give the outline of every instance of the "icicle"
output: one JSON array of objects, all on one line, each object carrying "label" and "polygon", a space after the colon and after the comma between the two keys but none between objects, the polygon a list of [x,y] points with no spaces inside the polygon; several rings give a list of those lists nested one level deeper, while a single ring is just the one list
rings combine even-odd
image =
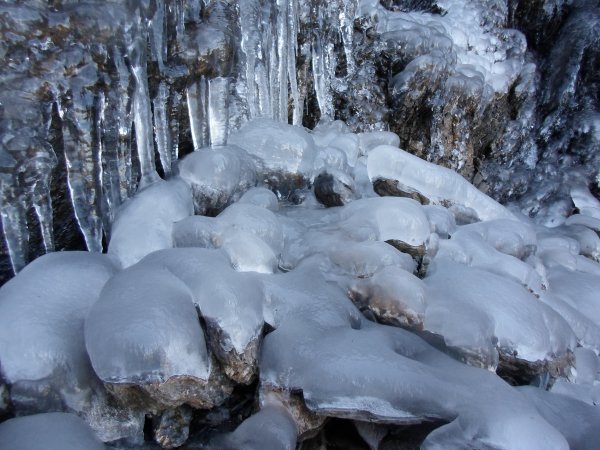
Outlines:
[{"label": "icicle", "polygon": [[245,76],[247,88],[246,95],[246,99],[248,108],[249,118],[254,118],[259,116],[260,106],[258,101],[260,88],[257,88],[258,83],[256,69],[256,65],[260,64],[259,45],[258,39],[259,35],[258,28],[260,21],[260,9],[255,0],[241,1],[239,5],[240,11],[241,49],[245,56]]},{"label": "icicle", "polygon": [[187,102],[190,126],[194,150],[200,149],[209,145],[209,133],[207,115],[208,117],[207,104],[207,83],[205,78],[201,77],[199,80],[189,85],[186,91]]},{"label": "icicle", "polygon": [[333,118],[333,110],[332,97],[329,80],[330,80],[328,69],[329,65],[326,59],[326,55],[321,43],[321,39],[317,37],[313,45],[312,54],[312,65],[314,80],[314,84],[317,100],[322,118]]},{"label": "icicle", "polygon": [[289,82],[293,108],[292,123],[299,126],[302,124],[303,108],[298,89],[298,83],[296,62],[297,58],[298,32],[298,5],[297,0],[289,0],[288,13],[288,62],[287,73]]},{"label": "icicle", "polygon": [[277,12],[277,51],[278,57],[277,78],[277,82],[275,90],[275,97],[273,98],[274,106],[274,118],[284,122],[288,122],[288,58],[289,43],[288,28],[288,14],[289,0],[277,0],[278,11]]},{"label": "icicle", "polygon": [[28,251],[29,236],[25,212],[25,200],[22,189],[18,185],[16,174],[6,173],[0,173],[0,213],[5,240],[12,268],[15,274],[19,272],[26,264],[26,255]]},{"label": "icicle", "polygon": [[40,144],[35,156],[27,160],[25,167],[25,183],[30,199],[30,203],[34,208],[40,226],[45,253],[54,251],[53,222],[53,212],[51,200],[50,185],[52,171],[58,162],[55,154],[48,142]]},{"label": "icicle", "polygon": [[350,77],[355,71],[355,63],[353,55],[353,44],[354,24],[357,8],[357,0],[343,0],[343,8],[340,8],[339,18],[340,24],[340,32],[347,64],[347,73]]},{"label": "icicle", "polygon": [[177,174],[177,162],[179,158],[179,120],[181,112],[182,95],[176,91],[172,90],[168,100],[169,101],[168,116],[168,124],[170,137],[171,163],[171,168],[172,174]]},{"label": "icicle", "polygon": [[170,176],[172,171],[171,162],[172,155],[171,148],[171,140],[167,112],[167,105],[169,94],[169,89],[165,81],[160,81],[156,95],[153,101],[155,138],[162,168],[166,176]]},{"label": "icicle", "polygon": [[227,141],[228,131],[228,124],[229,114],[228,101],[230,93],[229,90],[229,79],[225,77],[218,77],[213,79],[209,80],[208,116],[210,142],[211,146],[225,145]]},{"label": "icicle", "polygon": [[165,17],[165,12],[166,6],[163,0],[158,0],[157,3],[156,11],[149,23],[149,33],[151,53],[152,59],[157,62],[159,70],[162,74],[164,71],[164,62],[167,57],[167,47],[165,39],[165,28],[166,24]]},{"label": "icicle", "polygon": [[133,116],[135,127],[137,147],[137,151],[140,164],[141,174],[140,186],[144,187],[158,180],[159,178],[155,168],[154,152],[150,100],[146,67],[145,38],[137,37],[131,52],[131,71],[135,81],[133,97]]},{"label": "icicle", "polygon": [[63,137],[65,158],[67,163],[67,180],[75,215],[89,251],[102,252],[102,227],[97,208],[97,194],[94,179],[95,171],[91,138],[93,128],[87,112],[93,104],[93,99],[89,93],[76,87],[71,91],[72,99],[72,105],[63,105],[64,112],[63,121]]}]

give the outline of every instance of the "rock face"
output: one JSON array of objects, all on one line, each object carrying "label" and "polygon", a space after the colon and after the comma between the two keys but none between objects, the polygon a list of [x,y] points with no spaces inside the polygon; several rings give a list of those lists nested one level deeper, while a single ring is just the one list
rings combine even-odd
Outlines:
[{"label": "rock face", "polygon": [[[4,281],[39,254],[67,248],[100,251],[110,235],[117,207],[140,188],[178,172],[178,160],[191,151],[213,145],[222,146],[249,119],[264,118],[310,126],[342,118],[353,131],[390,130],[398,134],[402,149],[455,170],[500,202],[522,198],[527,214],[545,216],[549,204],[567,199],[561,178],[573,176],[597,187],[597,80],[595,76],[598,57],[597,4],[594,0],[477,0],[467,6],[461,1],[376,1],[338,0],[324,4],[315,0],[183,1],[175,3],[151,0],[142,3],[104,2],[3,2],[0,8],[1,55],[7,62],[0,71],[3,82],[0,155],[2,239],[0,265]],[[284,195],[312,180],[305,171],[299,178],[271,179]],[[215,191],[212,199],[196,206],[217,212],[223,208]],[[259,168],[260,176],[274,177],[277,161],[272,159]],[[265,151],[248,141],[242,136],[238,144],[250,153]],[[252,184],[253,176],[239,179]]]}]

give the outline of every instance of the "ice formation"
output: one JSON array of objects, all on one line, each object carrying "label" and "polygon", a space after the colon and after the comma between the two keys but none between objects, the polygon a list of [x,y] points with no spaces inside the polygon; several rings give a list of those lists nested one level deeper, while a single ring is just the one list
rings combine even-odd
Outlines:
[{"label": "ice formation", "polygon": [[[420,448],[566,449],[595,447],[600,393],[600,319],[596,297],[600,287],[600,203],[598,193],[597,23],[597,2],[586,0],[503,1],[273,0],[201,0],[84,3],[36,1],[0,4],[4,88],[0,92],[0,211],[7,259],[17,276],[0,288],[0,419],[23,416],[0,423],[0,447],[104,448],[102,443],[125,450],[162,447],[291,449],[325,440],[329,418],[357,423],[358,434],[374,449],[395,447],[382,430],[405,430]],[[57,252],[25,264],[38,254],[77,246],[90,252]]]},{"label": "ice formation", "polygon": [[85,423],[74,415],[62,413],[46,413],[12,419],[0,424],[0,442],[4,448],[31,450],[103,450],[107,448]]}]

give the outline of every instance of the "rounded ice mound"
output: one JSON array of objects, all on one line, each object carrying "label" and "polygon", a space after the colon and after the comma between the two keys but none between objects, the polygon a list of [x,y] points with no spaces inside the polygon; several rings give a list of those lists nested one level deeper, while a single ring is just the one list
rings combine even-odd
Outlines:
[{"label": "rounded ice mound", "polygon": [[89,309],[99,297],[101,289],[117,269],[107,256],[85,252],[60,252],[44,255],[30,264],[0,289],[0,363],[3,376],[8,383],[12,384],[24,380],[33,381],[46,379],[53,376],[58,370],[69,367],[74,371],[61,382],[67,385],[77,381],[87,360],[81,327]]},{"label": "rounded ice mound", "polygon": [[277,196],[270,190],[264,187],[256,187],[250,189],[242,195],[238,203],[247,204],[251,204],[265,208],[271,211],[275,212],[279,210],[279,205]]},{"label": "rounded ice mound", "polygon": [[84,321],[91,307],[99,297],[103,286],[118,269],[107,255],[83,252],[61,252],[47,254],[34,261],[0,289],[0,365],[2,376],[11,386],[12,403],[17,413],[56,411],[77,412],[104,441],[123,439],[143,439],[143,414],[132,410],[129,405],[115,406],[114,401],[109,401],[106,391],[91,366],[84,342]]},{"label": "rounded ice mound", "polygon": [[356,279],[349,289],[349,296],[356,306],[363,311],[367,309],[382,323],[414,329],[422,329],[426,306],[425,284],[418,277],[396,266],[387,266],[378,271],[371,277],[364,279]]},{"label": "rounded ice mound", "polygon": [[241,230],[227,229],[221,237],[221,248],[226,252],[234,269],[241,272],[273,273],[277,270],[278,264],[277,258],[272,248],[268,245],[258,236],[248,231]]},{"label": "rounded ice mound", "polygon": [[189,288],[166,267],[147,265],[140,263],[114,276],[103,290],[99,300],[93,306],[85,323],[85,342],[94,370],[107,387],[120,396],[127,398],[129,387],[136,386],[145,391],[149,398],[162,407],[176,407],[184,403],[200,407],[210,407],[222,400],[222,396],[209,394],[207,386],[211,385],[211,364],[203,333]]},{"label": "rounded ice mound", "polygon": [[[194,305],[199,309],[206,326],[205,332],[211,352],[219,361],[226,375],[237,382],[247,384],[252,381],[256,373],[258,351],[264,322],[263,315],[264,294],[256,274],[235,272],[231,266],[223,250],[191,248],[161,250],[150,255],[139,264],[148,269],[167,270],[179,279],[188,289]],[[215,371],[211,376],[215,380],[209,381],[208,389],[215,393],[220,382]]]},{"label": "rounded ice mound", "polygon": [[162,383],[173,377],[188,376],[204,380],[208,378],[209,366],[207,353],[202,332],[189,290],[181,281],[167,270],[135,266],[114,276],[103,290],[99,300],[93,305],[85,324],[86,344],[94,370],[103,381],[115,383],[139,382],[144,383]]},{"label": "rounded ice mound", "polygon": [[372,150],[368,157],[367,165],[369,177],[373,183],[376,191],[382,195],[390,195],[415,198],[424,203],[440,204],[444,206],[457,205],[472,208],[477,214],[480,220],[503,219],[515,219],[514,215],[504,207],[477,189],[457,173],[451,170],[431,163],[398,148],[386,145],[381,145]]},{"label": "rounded ice mound", "polygon": [[112,227],[108,253],[117,257],[123,267],[129,267],[153,251],[172,247],[173,243],[172,234],[173,223],[193,214],[192,194],[189,186],[179,178],[174,178],[168,181],[159,181],[140,191],[136,195],[121,206]]},{"label": "rounded ice mound", "polygon": [[207,214],[214,215],[219,212],[229,204],[237,200],[243,192],[256,184],[257,180],[254,163],[249,155],[241,148],[234,146],[225,146],[212,149],[201,149],[186,156],[179,164],[180,176],[191,186],[194,200],[194,206],[196,214],[203,215]]},{"label": "rounded ice mound", "polygon": [[495,369],[496,350],[505,364],[532,363],[539,365],[538,369],[554,369],[546,366],[556,360],[558,364],[554,371],[560,370],[561,359],[577,345],[575,335],[565,320],[553,310],[542,303],[522,286],[511,280],[483,270],[466,266],[444,258],[436,258],[424,280],[427,287],[427,306],[425,318],[425,329],[442,336],[448,346],[457,348],[471,364]]},{"label": "rounded ice mound", "polygon": [[315,144],[311,135],[302,128],[278,122],[268,119],[256,119],[247,123],[238,131],[230,135],[228,140],[229,144],[237,145],[259,160],[265,175],[269,177],[279,191],[288,191],[294,188],[301,187],[312,178],[312,173],[316,156]]},{"label": "rounded ice mound", "polygon": [[0,446],[5,449],[36,450],[107,450],[104,445],[87,425],[75,415],[64,413],[47,413],[14,418],[0,424]]},{"label": "rounded ice mound", "polygon": [[217,218],[219,229],[223,232],[228,229],[240,230],[251,233],[262,239],[267,244],[271,247],[276,255],[280,255],[283,245],[283,232],[282,227],[276,215],[269,210],[253,204],[236,203],[225,209]]},{"label": "rounded ice mound", "polygon": [[424,252],[424,246],[430,234],[430,225],[421,205],[413,199],[389,197],[371,198],[357,200],[344,207],[340,212],[340,216],[343,221],[341,225],[351,236],[358,240],[366,240],[389,241],[396,246],[407,246],[406,250],[412,249]]}]

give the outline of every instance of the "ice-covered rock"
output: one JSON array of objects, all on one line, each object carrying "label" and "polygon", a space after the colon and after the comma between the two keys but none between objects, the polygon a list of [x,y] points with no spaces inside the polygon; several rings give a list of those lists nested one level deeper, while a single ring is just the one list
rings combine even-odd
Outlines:
[{"label": "ice-covered rock", "polygon": [[[507,252],[525,255],[525,248],[522,242],[513,244],[507,240],[501,241],[494,241],[493,237],[487,240],[467,225],[458,229],[449,240],[440,240],[436,257],[450,259],[458,263],[482,269],[508,278],[521,284],[537,295],[545,288],[544,281],[535,268]],[[504,252],[497,250],[499,246]]]},{"label": "ice-covered rock", "polygon": [[384,145],[373,149],[368,158],[368,173],[376,191],[381,194],[416,198],[422,203],[440,204],[444,206],[458,205],[474,209],[480,220],[505,219],[515,219],[514,215],[498,203],[477,189],[461,176],[452,170],[427,162],[398,148]]},{"label": "ice-covered rock", "polygon": [[220,229],[224,231],[228,229],[239,230],[254,234],[271,247],[275,255],[280,255],[283,244],[283,239],[282,228],[276,215],[271,211],[256,205],[244,203],[237,203],[225,209],[217,218]]},{"label": "ice-covered rock", "polygon": [[107,283],[99,299],[91,309],[85,323],[85,341],[92,365],[99,377],[112,391],[125,398],[135,398],[139,390],[147,397],[140,400],[142,407],[173,408],[185,403],[198,407],[210,407],[222,402],[231,389],[229,385],[218,372],[209,355],[190,289],[164,265],[146,264],[142,261],[116,275]]},{"label": "ice-covered rock", "polygon": [[167,250],[153,253],[141,262],[142,270],[157,268],[168,271],[176,276],[187,289],[193,305],[197,307],[206,326],[206,338],[211,351],[219,361],[226,375],[237,382],[246,384],[252,381],[256,374],[257,356],[264,322],[263,315],[264,292],[261,285],[256,278],[256,274],[236,272],[231,266],[228,258],[224,251],[188,248]]},{"label": "ice-covered rock", "polygon": [[257,184],[257,177],[254,162],[244,150],[235,146],[224,146],[222,147],[200,149],[186,156],[179,164],[180,175],[191,187],[194,200],[194,208],[197,215],[215,215],[231,203],[235,202],[245,191]]},{"label": "ice-covered rock", "polygon": [[3,377],[10,386],[12,404],[18,414],[52,411],[68,411],[78,413],[105,442],[122,439],[137,441],[143,436],[143,413],[132,411],[128,405],[117,405],[108,395],[91,367],[85,346],[83,329],[85,317],[92,306],[97,300],[104,285],[117,270],[116,265],[105,255],[82,252],[66,252],[44,255],[29,265],[16,277],[0,289],[0,365]]},{"label": "ice-covered rock", "polygon": [[500,252],[510,255],[516,258],[523,259],[535,251],[537,243],[537,236],[534,227],[522,221],[513,220],[499,219],[465,225],[460,229],[474,232],[481,236],[483,240]]},{"label": "ice-covered rock", "polygon": [[573,322],[572,326],[578,337],[584,343],[600,351],[600,345],[598,332],[600,325],[600,313],[597,306],[597,293],[600,288],[600,276],[588,273],[573,271],[559,267],[553,267],[548,270],[548,295],[542,298],[562,313],[569,322]]},{"label": "ice-covered rock", "polygon": [[117,257],[123,267],[128,267],[134,264],[151,252],[173,246],[172,231],[173,223],[193,214],[193,207],[191,189],[185,182],[178,178],[167,181],[160,181],[138,192],[135,197],[124,204],[120,209],[112,226],[110,242],[108,248],[108,253]]},{"label": "ice-covered rock", "polygon": [[523,394],[536,408],[543,418],[563,435],[572,449],[592,450],[597,447],[597,443],[600,438],[600,431],[596,425],[600,420],[600,411],[597,406],[593,406],[572,398],[559,394],[532,387],[524,386],[519,388]]},{"label": "ice-covered rock", "polygon": [[8,449],[39,450],[107,450],[102,442],[86,424],[74,414],[58,413],[47,413],[15,418],[0,424],[0,447]]},{"label": "ice-covered rock", "polygon": [[456,221],[454,216],[448,209],[438,205],[424,205],[423,209],[426,214],[429,221],[432,233],[434,233],[443,238],[447,238],[455,232],[456,228]]},{"label": "ice-covered rock", "polygon": [[391,265],[383,268],[367,278],[355,280],[349,290],[349,296],[359,309],[371,311],[379,322],[418,330],[422,328],[426,307],[425,285],[420,279],[395,265]]},{"label": "ice-covered rock", "polygon": [[256,187],[250,189],[243,194],[237,203],[246,203],[251,204],[265,208],[275,212],[279,210],[279,204],[277,196],[270,190],[266,188],[262,187]]},{"label": "ice-covered rock", "polygon": [[351,177],[342,172],[332,169],[322,172],[315,178],[313,187],[315,195],[319,202],[327,207],[342,206],[348,203],[354,199],[355,193],[354,183]]},{"label": "ice-covered rock", "polygon": [[259,170],[269,181],[272,187],[283,193],[288,193],[295,188],[303,187],[313,176],[313,169],[316,156],[316,151],[312,136],[302,128],[296,127],[266,119],[257,119],[247,123],[239,130],[231,135],[228,142],[242,148],[251,155],[257,158],[260,163]]},{"label": "ice-covered rock", "polygon": [[568,351],[574,349],[576,344],[575,335],[565,320],[558,314],[539,301],[522,286],[506,278],[480,269],[470,267],[437,256],[424,281],[427,287],[427,307],[425,315],[425,329],[442,336],[447,345],[458,348],[472,364],[495,368],[498,351],[503,365],[519,364],[532,366],[533,373],[547,365],[557,375],[568,362]]},{"label": "ice-covered rock", "polygon": [[493,374],[466,366],[447,357],[407,331],[364,322],[325,327],[321,324],[307,319],[300,313],[292,320],[284,320],[275,331],[266,336],[261,361],[261,380],[264,387],[301,391],[309,410],[332,416],[400,424],[408,424],[430,419],[443,419],[453,421],[428,437],[424,444],[425,448],[442,448],[443,443],[475,443],[482,446],[493,442],[496,448],[515,448],[526,449],[541,443],[544,447],[562,449],[569,448],[561,434],[549,425],[519,394]]},{"label": "ice-covered rock", "polygon": [[297,432],[297,428],[294,420],[284,407],[280,405],[266,405],[247,419],[230,434],[216,438],[208,445],[208,449],[255,450],[271,449],[274,450],[293,450],[296,448]]},{"label": "ice-covered rock", "polygon": [[386,241],[403,250],[420,255],[424,254],[424,247],[430,232],[430,227],[428,219],[421,206],[416,202],[410,199],[402,198],[384,197],[362,199],[352,202],[340,211],[340,216],[343,221],[339,224],[349,236],[359,241],[364,240]]}]

